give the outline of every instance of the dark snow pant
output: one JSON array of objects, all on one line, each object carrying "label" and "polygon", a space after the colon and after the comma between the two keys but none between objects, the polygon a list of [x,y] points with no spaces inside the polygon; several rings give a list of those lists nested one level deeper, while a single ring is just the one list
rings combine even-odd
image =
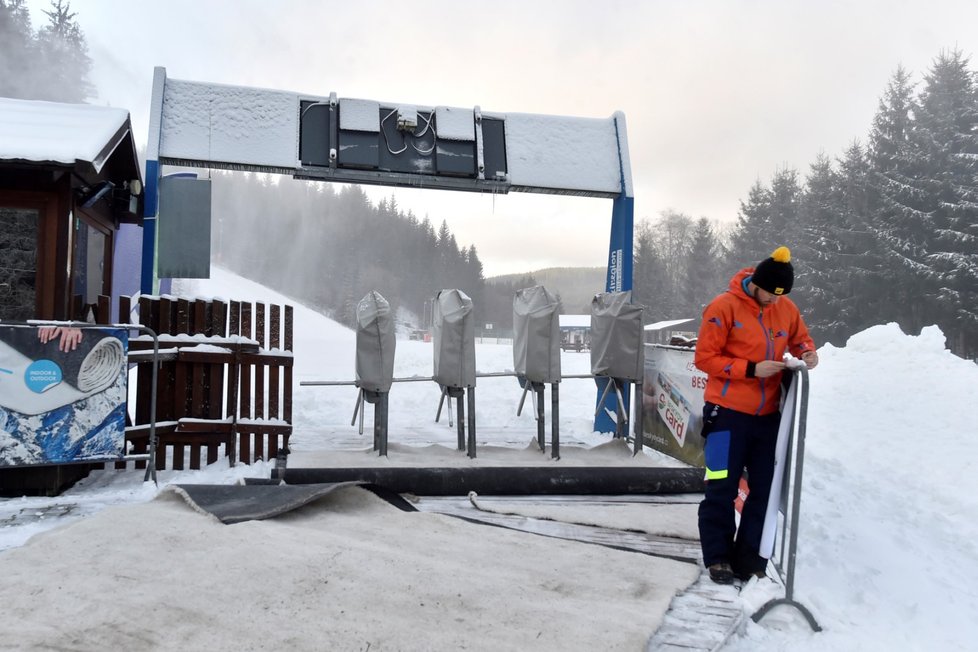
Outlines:
[{"label": "dark snow pant", "polygon": [[[720,407],[712,424],[707,426],[708,433],[704,451],[708,475],[720,475],[726,469],[726,478],[707,479],[704,499],[699,506],[698,519],[703,559],[706,566],[722,562],[730,563],[736,574],[743,576],[766,569],[767,560],[758,554],[773,473],[780,412],[760,417]],[[749,493],[742,509],[739,528],[736,524],[734,503],[738,493],[738,487],[744,468],[748,474]],[[705,413],[711,408],[708,403]]]}]

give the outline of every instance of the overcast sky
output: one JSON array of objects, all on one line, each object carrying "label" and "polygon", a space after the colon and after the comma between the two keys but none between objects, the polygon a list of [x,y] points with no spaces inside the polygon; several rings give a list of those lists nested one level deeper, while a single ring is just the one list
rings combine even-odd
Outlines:
[{"label": "overcast sky", "polygon": [[[978,3],[973,0],[664,1],[496,0],[492,3],[432,0],[427,2],[298,0],[169,0],[151,3],[128,0],[71,0],[88,41],[98,102],[130,110],[138,144],[146,144],[153,67],[165,66],[168,77],[429,106],[482,107],[485,111],[537,113],[604,118],[619,110],[625,112],[635,188],[636,221],[669,209],[730,222],[755,179],[766,183],[779,166],[788,165],[804,173],[820,150],[836,158],[855,137],[865,141],[882,91],[899,63],[920,79],[940,50],[957,47],[972,58],[978,50]],[[461,245],[476,244],[488,275],[556,265],[606,265],[611,200],[516,194],[495,197],[460,192],[376,189],[372,197],[395,194],[400,205],[439,224],[446,218]],[[48,0],[29,1],[35,27],[42,25]]]}]

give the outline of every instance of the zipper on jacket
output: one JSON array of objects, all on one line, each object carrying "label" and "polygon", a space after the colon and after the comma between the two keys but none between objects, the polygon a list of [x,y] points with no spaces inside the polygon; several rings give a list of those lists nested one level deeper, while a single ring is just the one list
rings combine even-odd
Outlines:
[{"label": "zipper on jacket", "polygon": [[[763,308],[759,308],[758,318],[766,344],[766,351],[765,360],[773,360],[774,350],[773,338],[769,330],[765,325],[763,321]],[[766,383],[764,378],[758,378],[760,387],[761,399],[759,406],[755,413],[756,415],[760,414],[766,403]]]}]

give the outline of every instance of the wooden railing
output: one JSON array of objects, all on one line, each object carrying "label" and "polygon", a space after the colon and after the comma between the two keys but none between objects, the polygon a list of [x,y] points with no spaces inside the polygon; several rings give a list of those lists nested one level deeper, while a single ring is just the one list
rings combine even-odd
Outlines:
[{"label": "wooden railing", "polygon": [[[232,463],[274,459],[281,449],[287,450],[292,428],[292,393],[293,371],[292,307],[258,303],[193,300],[163,296],[138,299],[139,322],[158,333],[160,354],[156,398],[156,468],[189,469],[216,462],[223,453]],[[125,430],[130,453],[137,454],[149,452],[151,405],[152,342],[148,335],[130,339],[130,362],[137,365],[133,424]],[[120,299],[118,323],[129,323],[132,305],[128,297]],[[145,468],[145,462],[137,462],[137,468]],[[100,304],[99,320],[105,315]]]}]

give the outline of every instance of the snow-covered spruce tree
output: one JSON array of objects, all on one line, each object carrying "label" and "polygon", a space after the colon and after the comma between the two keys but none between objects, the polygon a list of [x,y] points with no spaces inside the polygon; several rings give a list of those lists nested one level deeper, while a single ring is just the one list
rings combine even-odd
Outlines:
[{"label": "snow-covered spruce tree", "polygon": [[696,222],[688,255],[685,261],[686,305],[688,317],[699,318],[705,305],[717,294],[725,288],[728,275],[726,267],[726,253],[714,227],[706,217],[702,217]]},{"label": "snow-covered spruce tree", "polygon": [[652,225],[646,218],[639,222],[635,231],[633,249],[633,283],[632,298],[635,303],[645,306],[645,322],[653,322],[675,316],[671,313],[677,292],[668,285],[666,267],[656,243]]},{"label": "snow-covered spruce tree", "polygon": [[968,69],[969,59],[956,50],[939,54],[925,77],[924,88],[911,104],[911,117],[902,147],[888,139],[877,175],[880,205],[877,223],[887,259],[902,272],[896,279],[893,303],[907,312],[898,313],[898,320],[910,333],[936,321],[948,334],[951,348],[962,355],[972,355],[978,347],[978,200],[978,103],[974,73]]},{"label": "snow-covered spruce tree", "polygon": [[871,224],[876,206],[870,186],[871,168],[866,154],[859,141],[854,141],[846,150],[843,157],[838,160],[838,194],[840,226],[836,234],[838,240],[839,264],[846,268],[847,284],[835,288],[836,295],[835,299],[839,306],[839,319],[846,324],[845,336],[853,334],[878,323],[882,312],[881,303],[885,297],[883,262],[879,241]]},{"label": "snow-covered spruce tree", "polygon": [[747,265],[752,265],[769,256],[776,246],[774,238],[781,235],[772,233],[772,193],[758,178],[751,188],[746,202],[741,200],[737,218],[737,223],[731,239],[731,250],[732,268],[735,270]]},{"label": "snow-covered spruce tree", "polygon": [[870,200],[875,207],[872,224],[883,256],[880,313],[877,321],[897,321],[906,332],[918,332],[927,312],[921,301],[926,290],[923,281],[925,274],[921,266],[923,234],[927,227],[927,209],[925,194],[916,182],[921,173],[921,160],[912,150],[910,139],[915,104],[913,83],[905,69],[898,67],[885,89],[874,119],[870,137],[869,158],[871,166],[870,181],[868,187]]},{"label": "snow-covered spruce tree", "polygon": [[733,235],[731,255],[734,261],[734,269],[755,264],[769,256],[776,247],[783,245],[791,246],[799,233],[799,208],[801,193],[798,183],[798,174],[794,169],[786,166],[777,169],[772,177],[770,190],[757,180],[750,190],[747,202],[741,202],[736,229]]},{"label": "snow-covered spruce tree", "polygon": [[925,231],[920,262],[939,323],[948,335],[951,348],[962,355],[971,356],[978,350],[978,92],[974,73],[969,68],[969,59],[956,49],[939,55],[924,80],[924,87],[919,97],[914,130],[911,139],[920,172],[918,184],[925,194],[929,228]]},{"label": "snow-covered spruce tree", "polygon": [[848,271],[841,260],[840,233],[844,227],[841,221],[839,179],[829,158],[822,152],[811,165],[799,206],[799,225],[791,242],[797,289],[791,294],[808,314],[807,323],[817,341],[827,341],[837,344],[844,343],[848,329],[842,315],[842,288],[848,286]]},{"label": "snow-covered spruce tree", "polygon": [[31,73],[32,62],[36,60],[34,35],[29,12],[24,0],[0,0],[0,97],[35,99],[36,95],[34,88],[38,81],[35,75]]}]

